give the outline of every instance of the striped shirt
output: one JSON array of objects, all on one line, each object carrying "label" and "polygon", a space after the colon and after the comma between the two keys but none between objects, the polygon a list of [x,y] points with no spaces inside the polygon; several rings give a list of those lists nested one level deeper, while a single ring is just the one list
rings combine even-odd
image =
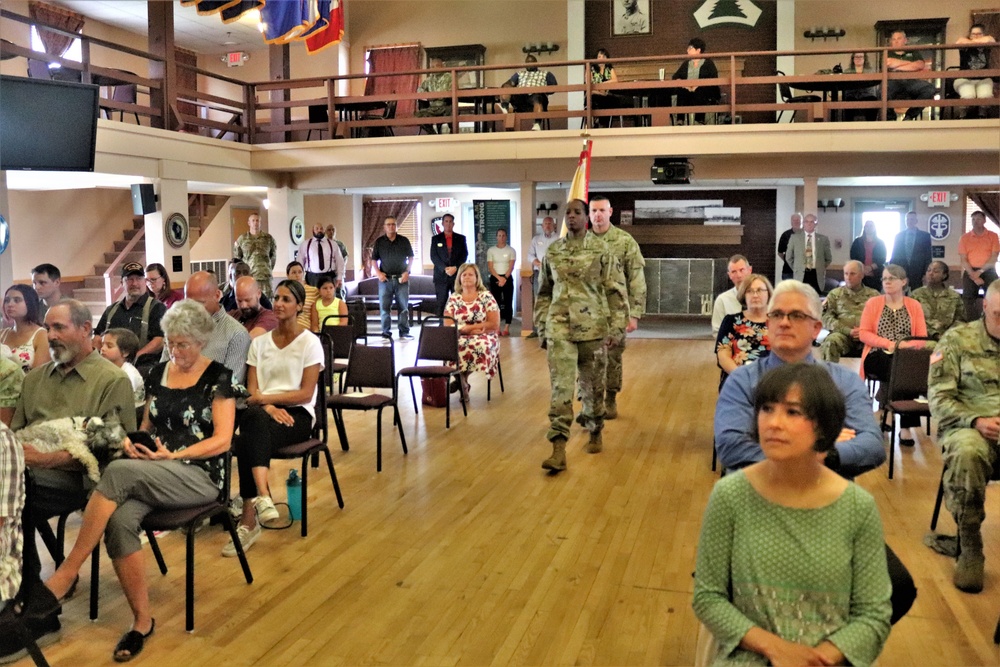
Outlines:
[{"label": "striped shirt", "polygon": [[0,601],[11,600],[16,594],[20,586],[22,563],[23,535],[21,516],[25,501],[24,470],[24,462],[23,449],[15,440],[12,432],[0,422]]}]

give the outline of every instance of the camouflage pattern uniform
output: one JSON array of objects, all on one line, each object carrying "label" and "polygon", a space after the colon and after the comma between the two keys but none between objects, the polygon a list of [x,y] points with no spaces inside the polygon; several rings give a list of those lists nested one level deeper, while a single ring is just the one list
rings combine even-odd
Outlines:
[{"label": "camouflage pattern uniform", "polygon": [[[997,442],[989,442],[972,426],[975,418],[1000,416],[1000,343],[989,335],[982,319],[954,327],[944,334],[931,357],[928,395],[931,412],[939,421],[939,437],[944,453],[944,496],[946,507],[953,515],[958,526],[963,555],[975,552],[978,546],[980,590],[982,586],[982,545],[980,527],[985,517],[985,489],[1000,455],[1000,447]],[[956,570],[956,585],[962,562],[961,555]]]},{"label": "camouflage pattern uniform", "polygon": [[603,426],[607,354],[604,342],[606,337],[622,337],[629,318],[628,299],[624,275],[616,259],[605,242],[592,234],[588,234],[582,239],[567,237],[555,241],[548,249],[539,272],[538,296],[535,302],[534,316],[538,326],[539,336],[546,340],[551,384],[550,427],[546,437],[551,441],[560,438],[568,439],[573,416],[572,400],[576,377],[578,372],[583,399],[582,411],[591,433],[599,433]]},{"label": "camouflage pattern uniform", "polygon": [[276,261],[276,245],[273,237],[266,232],[261,231],[256,235],[252,235],[248,232],[240,235],[234,244],[233,251],[233,257],[248,263],[252,275],[257,281],[262,291],[269,299],[273,297],[272,286],[272,279],[273,271]]},{"label": "camouflage pattern uniform", "polygon": [[[627,289],[629,308],[629,317],[642,318],[646,303],[646,286],[643,268],[645,263],[638,244],[630,234],[612,225],[603,235],[595,235],[592,229],[590,233],[607,243],[612,253],[619,263],[623,271]],[[626,343],[626,335],[613,336],[607,351],[608,360],[607,367],[606,393],[616,394],[622,390],[622,358]]]},{"label": "camouflage pattern uniform", "polygon": [[843,356],[851,355],[860,356],[864,344],[851,336],[851,330],[859,325],[864,306],[870,298],[878,296],[879,292],[872,288],[862,285],[855,291],[845,285],[831,290],[827,296],[823,306],[822,321],[823,325],[830,333],[821,344],[820,351],[824,360],[835,363]]},{"label": "camouflage pattern uniform", "polygon": [[920,287],[912,292],[911,296],[921,304],[925,317],[929,337],[939,340],[944,333],[953,326],[966,321],[964,305],[961,296],[952,288],[948,287],[938,290],[932,290],[927,287]]}]

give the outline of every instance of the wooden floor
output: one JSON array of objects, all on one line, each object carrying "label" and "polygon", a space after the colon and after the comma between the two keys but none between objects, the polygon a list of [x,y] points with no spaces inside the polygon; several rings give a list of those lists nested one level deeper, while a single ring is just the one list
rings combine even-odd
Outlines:
[{"label": "wooden floor", "polygon": [[[401,392],[409,455],[404,457],[387,418],[383,473],[375,473],[374,414],[347,415],[351,451],[332,448],[347,507],[337,510],[328,478],[310,475],[310,537],[302,539],[297,530],[267,531],[248,554],[256,580],[246,586],[236,560],[220,558],[224,534],[208,528],[197,536],[196,630],[184,633],[184,548],[180,535],[161,540],[171,572],[161,577],[151,557],[146,560],[157,629],[140,661],[158,665],[285,665],[692,664],[697,623],[691,610],[692,574],[701,515],[716,476],[709,469],[717,372],[705,341],[639,340],[630,343],[625,356],[628,391],[620,399],[620,418],[606,425],[604,454],[584,455],[585,436],[574,429],[567,472],[550,478],[539,467],[549,451],[545,438],[549,386],[544,354],[533,339],[502,339],[506,394],[493,382],[493,401],[486,403],[484,378],[475,377],[469,418],[453,414],[453,428],[445,431],[443,408],[414,413],[407,391]],[[976,596],[959,593],[951,584],[952,562],[922,546],[940,473],[940,456],[935,444],[922,433],[917,446],[897,457],[896,480],[887,480],[885,467],[858,480],[877,497],[889,542],[912,572],[920,592],[914,608],[893,630],[879,665],[998,665],[1000,655],[991,638],[1000,610],[1000,488],[988,493],[986,591]],[[107,558],[101,573],[101,616],[95,624],[86,620],[89,565],[84,567],[79,594],[63,608],[63,640],[45,651],[54,665],[111,665],[111,650],[131,618]],[[284,462],[271,473],[277,496],[283,494]],[[409,342],[397,349],[400,359],[410,363],[417,344]],[[947,512],[941,526],[954,529]]]}]

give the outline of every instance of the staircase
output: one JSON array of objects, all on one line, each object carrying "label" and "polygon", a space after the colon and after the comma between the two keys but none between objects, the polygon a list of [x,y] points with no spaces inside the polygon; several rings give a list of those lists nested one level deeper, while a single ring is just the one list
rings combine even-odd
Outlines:
[{"label": "staircase", "polygon": [[[96,322],[108,306],[106,298],[103,274],[136,235],[144,227],[144,216],[134,216],[131,229],[123,230],[123,238],[114,242],[112,251],[104,253],[102,262],[94,265],[94,275],[85,278],[84,287],[73,290],[72,297],[80,301],[90,309]],[[228,196],[196,194],[191,194],[188,201],[189,235],[189,244],[195,244],[204,229],[215,217],[228,200]],[[116,271],[111,277],[112,289],[116,291],[120,288],[120,268],[122,264],[134,261],[146,266],[145,240],[141,239],[121,260]],[[175,289],[182,286],[174,284]]]}]

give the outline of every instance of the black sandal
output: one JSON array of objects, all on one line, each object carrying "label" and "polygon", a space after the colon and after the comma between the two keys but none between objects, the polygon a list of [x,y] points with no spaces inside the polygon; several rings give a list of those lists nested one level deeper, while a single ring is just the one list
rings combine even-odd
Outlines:
[{"label": "black sandal", "polygon": [[152,619],[151,627],[148,633],[143,634],[135,630],[131,630],[124,634],[116,646],[113,655],[115,661],[120,663],[129,661],[138,656],[143,650],[145,641],[152,635],[155,629],[155,619]]}]

